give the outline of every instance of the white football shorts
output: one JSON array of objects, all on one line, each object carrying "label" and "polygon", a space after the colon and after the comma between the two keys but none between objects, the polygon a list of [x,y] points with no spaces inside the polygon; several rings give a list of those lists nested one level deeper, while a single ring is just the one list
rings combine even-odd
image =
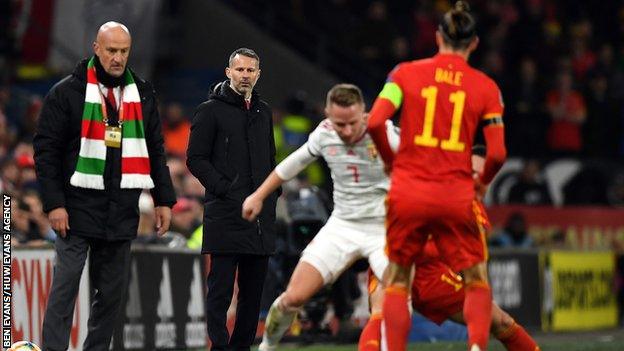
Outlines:
[{"label": "white football shorts", "polygon": [[345,220],[331,216],[302,253],[300,260],[309,263],[320,272],[326,284],[333,282],[346,269],[359,258],[367,258],[374,273],[380,280],[389,263],[388,258],[385,253],[386,235],[384,218],[364,220]]}]

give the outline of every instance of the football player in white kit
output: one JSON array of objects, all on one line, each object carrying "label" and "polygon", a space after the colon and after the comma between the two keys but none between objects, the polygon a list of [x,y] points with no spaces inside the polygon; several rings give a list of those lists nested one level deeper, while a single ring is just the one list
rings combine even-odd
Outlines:
[{"label": "football player in white kit", "polygon": [[[334,209],[327,222],[304,251],[292,275],[286,291],[274,301],[267,316],[265,332],[259,350],[263,351],[274,350],[302,306],[325,285],[332,282],[357,259],[367,258],[375,275],[381,279],[389,263],[385,251],[385,197],[389,187],[389,179],[384,170],[384,165],[367,131],[367,115],[361,91],[357,86],[349,84],[338,84],[328,91],[325,110],[326,117],[310,135],[308,141],[279,164],[258,189],[243,202],[242,217],[252,222],[262,208],[263,200],[283,183],[294,177],[308,165],[319,157],[323,157],[330,168],[334,186],[333,196]],[[392,148],[397,150],[399,142],[399,133],[392,123],[387,121],[387,132]]]}]

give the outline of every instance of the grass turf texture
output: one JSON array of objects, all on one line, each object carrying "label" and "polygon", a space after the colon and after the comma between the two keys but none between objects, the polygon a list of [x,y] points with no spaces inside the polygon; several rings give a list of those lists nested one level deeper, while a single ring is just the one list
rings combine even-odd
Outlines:
[{"label": "grass turf texture", "polygon": [[[582,342],[556,342],[552,341],[541,343],[540,346],[542,351],[607,351],[624,350],[624,341],[612,342],[588,341]],[[408,350],[413,351],[466,351],[466,343],[453,343],[441,342],[439,343],[418,343],[409,345]],[[279,350],[324,351],[352,351],[357,349],[356,345],[326,346],[320,346],[317,345],[308,347],[298,346],[279,348]],[[499,343],[492,343],[487,350],[496,351],[503,351],[506,349]]]},{"label": "grass turf texture", "polygon": [[[542,351],[620,351],[624,350],[624,328],[590,332],[542,333],[544,332],[533,332],[531,333],[537,341]],[[440,342],[436,343],[413,343],[409,345],[408,351],[466,351],[466,344],[463,342]],[[324,345],[318,344],[307,346],[292,344],[285,344],[277,349],[280,351],[350,351],[357,350],[357,345],[353,344],[349,345]],[[504,351],[505,349],[500,342],[491,338],[488,347],[488,351]],[[257,345],[252,345],[251,351],[257,351]],[[204,351],[207,349],[197,349],[193,351]]]},{"label": "grass turf texture", "polygon": [[[624,329],[617,329],[610,331],[587,332],[573,333],[535,333],[534,337],[537,341],[542,351],[618,351],[624,350]],[[466,351],[466,344],[463,342],[440,342],[436,343],[413,343],[409,345],[408,350],[413,351]],[[310,346],[286,345],[278,350],[324,351],[349,351],[357,350],[357,345],[312,345]],[[494,351],[504,351],[505,349],[499,341],[491,339],[487,350]]]}]

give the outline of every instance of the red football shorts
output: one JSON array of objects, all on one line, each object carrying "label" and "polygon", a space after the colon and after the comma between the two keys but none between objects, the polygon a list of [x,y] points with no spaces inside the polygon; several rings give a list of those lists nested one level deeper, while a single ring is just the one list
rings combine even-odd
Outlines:
[{"label": "red football shorts", "polygon": [[435,323],[440,324],[446,320],[451,316],[463,310],[464,296],[464,287],[462,278],[439,260],[429,260],[426,264],[416,267],[414,279],[412,285],[412,307],[418,312]]},{"label": "red football shorts", "polygon": [[[411,296],[411,300],[414,310],[437,324],[440,324],[455,314],[462,312],[465,295],[463,282],[461,276],[455,273],[447,266],[438,259],[431,259],[422,265],[417,267],[412,285]],[[380,284],[377,277],[368,269],[368,290],[370,296]]]},{"label": "red football shorts", "polygon": [[476,264],[487,260],[486,230],[483,223],[487,221],[481,205],[478,201],[474,200],[474,192],[466,191],[455,191],[457,187],[425,181],[423,186],[415,187],[402,191],[393,185],[388,196],[387,207],[387,240],[388,254],[390,261],[405,267],[410,266],[416,258],[423,254],[423,248],[430,233],[435,242],[442,259],[446,263],[455,271],[459,272]]}]

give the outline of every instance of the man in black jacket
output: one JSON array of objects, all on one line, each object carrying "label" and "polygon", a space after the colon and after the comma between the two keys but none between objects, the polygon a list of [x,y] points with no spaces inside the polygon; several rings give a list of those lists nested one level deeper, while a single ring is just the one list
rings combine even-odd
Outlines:
[{"label": "man in black jacket", "polygon": [[[202,254],[211,254],[211,265],[207,281],[208,289],[206,300],[208,334],[212,343],[212,350],[248,350],[254,339],[257,326],[262,289],[267,270],[268,258],[275,250],[275,235],[274,231],[276,192],[269,197],[256,221],[251,223],[241,217],[242,201],[256,189],[271,172],[275,165],[275,148],[272,129],[272,111],[253,89],[260,75],[259,57],[253,50],[242,48],[231,53],[225,72],[229,80],[218,84],[212,90],[208,100],[198,107],[193,120],[187,156],[187,165],[190,171],[206,187]],[[231,301],[237,269],[239,291],[235,326],[230,339],[226,326],[226,313]]]},{"label": "man in black jacket", "polygon": [[90,250],[89,271],[93,296],[88,324],[88,334],[83,346],[83,350],[108,350],[113,330],[127,283],[130,258],[130,242],[137,234],[139,216],[138,201],[142,189],[150,188],[155,204],[158,233],[163,234],[168,228],[175,196],[164,154],[160,121],[156,108],[155,94],[150,84],[140,79],[126,66],[131,44],[130,32],[123,24],[109,21],[100,27],[93,46],[95,55],[78,63],[73,73],[56,84],[46,96],[34,141],[35,163],[38,180],[43,188],[44,209],[48,214],[52,227],[58,233],[54,277],[42,328],[43,350],[64,350],[68,348],[74,304],[87,254]]}]

